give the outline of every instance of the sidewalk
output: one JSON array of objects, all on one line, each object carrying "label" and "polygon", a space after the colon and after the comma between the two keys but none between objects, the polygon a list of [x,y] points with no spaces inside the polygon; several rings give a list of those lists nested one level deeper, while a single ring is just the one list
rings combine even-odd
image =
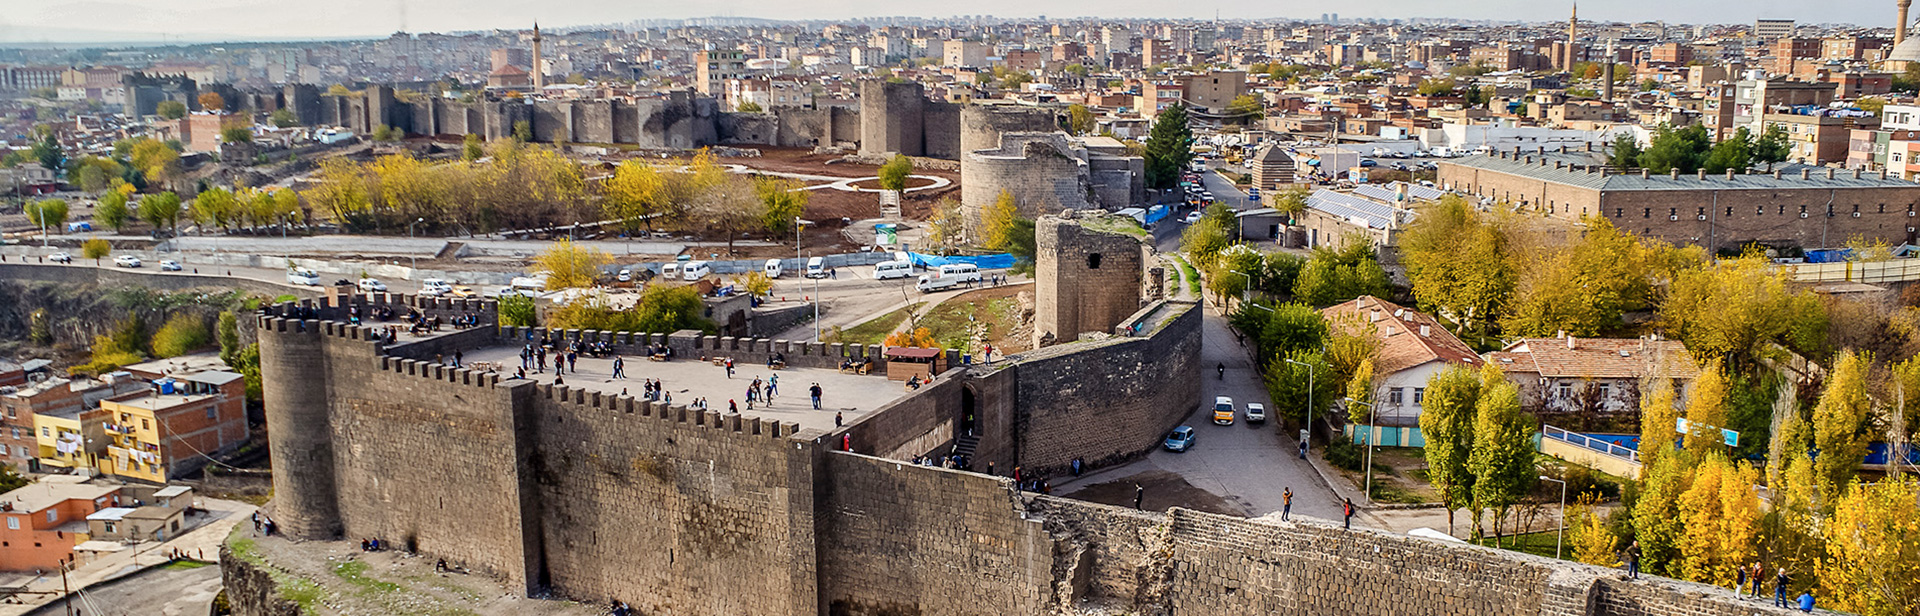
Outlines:
[{"label": "sidewalk", "polygon": [[[191,559],[211,562],[218,561],[221,545],[236,524],[248,523],[257,507],[243,502],[206,498],[199,498],[200,505],[208,510],[200,525],[166,542],[146,542],[130,545],[126,549],[102,556],[68,573],[66,583],[75,591],[135,573],[146,567],[169,562],[168,552],[179,550]],[[48,594],[21,595],[21,604],[0,604],[0,616],[21,616],[60,599],[63,586],[62,577],[56,572],[12,583],[26,586],[28,591]]]}]

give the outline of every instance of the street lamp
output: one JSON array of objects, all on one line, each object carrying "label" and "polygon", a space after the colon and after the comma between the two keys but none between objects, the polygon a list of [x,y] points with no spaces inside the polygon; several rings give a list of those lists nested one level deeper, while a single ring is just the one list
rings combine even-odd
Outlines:
[{"label": "street lamp", "polygon": [[[424,218],[417,218],[416,221],[411,222],[408,227],[410,240],[414,238],[414,226],[424,221]],[[410,251],[411,267],[417,271],[417,251]]]},{"label": "street lamp", "polygon": [[1560,505],[1560,516],[1559,527],[1556,538],[1556,559],[1561,558],[1562,547],[1565,525],[1565,508],[1567,489],[1566,481],[1541,475],[1539,479],[1545,481],[1549,481],[1559,483],[1562,488],[1562,493]]},{"label": "street lamp", "polygon": [[1374,404],[1349,398],[1342,399],[1349,404],[1359,404],[1368,407],[1370,412],[1370,419],[1367,428],[1367,456],[1365,464],[1366,487],[1365,488],[1367,501],[1372,504],[1371,479],[1372,468],[1371,461],[1375,447],[1375,441],[1378,433],[1377,426],[1377,408]]},{"label": "street lamp", "polygon": [[1243,285],[1243,305],[1250,303],[1250,296],[1251,284],[1254,277],[1250,274],[1236,270],[1229,269],[1228,272],[1241,275],[1246,279]]},{"label": "street lamp", "polygon": [[1301,445],[1299,458],[1305,460],[1310,443],[1312,404],[1312,397],[1314,388],[1315,370],[1314,365],[1289,359],[1284,359],[1287,363],[1306,367],[1309,371],[1309,388],[1307,397],[1306,416],[1306,421],[1302,428],[1300,441]]}]

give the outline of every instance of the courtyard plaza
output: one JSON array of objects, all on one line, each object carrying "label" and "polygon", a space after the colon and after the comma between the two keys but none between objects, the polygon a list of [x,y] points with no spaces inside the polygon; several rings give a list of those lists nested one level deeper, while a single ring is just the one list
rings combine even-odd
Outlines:
[{"label": "courtyard plaza", "polygon": [[[547,371],[541,374],[528,369],[527,379],[551,385],[559,377],[565,386],[610,394],[642,398],[646,379],[658,379],[673,405],[692,405],[696,399],[706,398],[708,410],[727,412],[732,400],[741,414],[774,421],[799,423],[803,429],[834,430],[835,414],[840,413],[845,424],[912,393],[903,381],[888,380],[880,370],[864,376],[832,369],[786,367],[775,371],[762,363],[735,362],[733,376],[728,378],[725,367],[694,357],[677,357],[669,361],[650,361],[645,356],[624,355],[624,378],[613,379],[613,358],[578,357],[575,370],[555,376],[552,363],[557,355],[549,353]],[[464,352],[462,362],[469,368],[497,365],[500,373],[511,379],[520,365],[519,346],[493,346]],[[764,384],[777,375],[779,388],[771,403],[755,402],[750,411],[746,397],[748,387],[758,377]],[[822,389],[821,409],[813,410],[808,390],[816,382]]]}]

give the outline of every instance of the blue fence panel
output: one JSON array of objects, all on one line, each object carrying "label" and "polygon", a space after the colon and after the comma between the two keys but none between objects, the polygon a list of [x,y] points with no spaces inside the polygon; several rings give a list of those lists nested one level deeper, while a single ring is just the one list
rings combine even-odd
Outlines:
[{"label": "blue fence panel", "polygon": [[954,256],[944,257],[919,253],[909,253],[911,260],[915,266],[930,269],[949,264],[971,264],[980,269],[1002,269],[1014,267],[1015,257],[1009,253],[975,256]]}]

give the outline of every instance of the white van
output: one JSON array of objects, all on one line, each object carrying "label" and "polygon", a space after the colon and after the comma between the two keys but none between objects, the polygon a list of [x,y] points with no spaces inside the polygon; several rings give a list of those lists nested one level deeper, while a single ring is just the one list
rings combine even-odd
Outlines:
[{"label": "white van", "polygon": [[680,276],[680,264],[676,262],[662,265],[662,277],[669,280],[678,279]]},{"label": "white van", "polygon": [[302,268],[297,268],[289,271],[287,275],[287,279],[290,284],[305,286],[318,286],[322,283],[319,275],[313,271]]},{"label": "white van", "polygon": [[940,278],[954,278],[957,284],[975,284],[981,282],[982,278],[976,265],[964,263],[940,265],[939,269]]},{"label": "white van", "polygon": [[920,275],[916,288],[923,293],[929,293],[947,290],[957,287],[960,281],[956,278],[946,276]]},{"label": "white van", "polygon": [[705,261],[690,261],[682,269],[682,278],[686,281],[697,281],[711,274],[711,267],[709,263]]},{"label": "white van", "polygon": [[763,272],[768,278],[777,279],[781,277],[783,270],[780,259],[774,258],[768,259],[763,267]]},{"label": "white van", "polygon": [[452,286],[446,281],[442,279],[433,278],[423,280],[420,287],[419,295],[430,297],[437,297],[451,294],[453,290]]},{"label": "white van", "polygon": [[510,280],[509,290],[502,292],[503,295],[516,293],[528,297],[536,297],[546,289],[547,274],[542,273],[531,276],[516,277]]},{"label": "white van", "polygon": [[824,257],[816,256],[808,259],[806,263],[805,277],[810,278],[824,278],[829,275],[824,264]]},{"label": "white van", "polygon": [[891,260],[876,264],[873,277],[878,280],[883,280],[908,277],[912,275],[912,267],[910,262],[895,260]]}]

